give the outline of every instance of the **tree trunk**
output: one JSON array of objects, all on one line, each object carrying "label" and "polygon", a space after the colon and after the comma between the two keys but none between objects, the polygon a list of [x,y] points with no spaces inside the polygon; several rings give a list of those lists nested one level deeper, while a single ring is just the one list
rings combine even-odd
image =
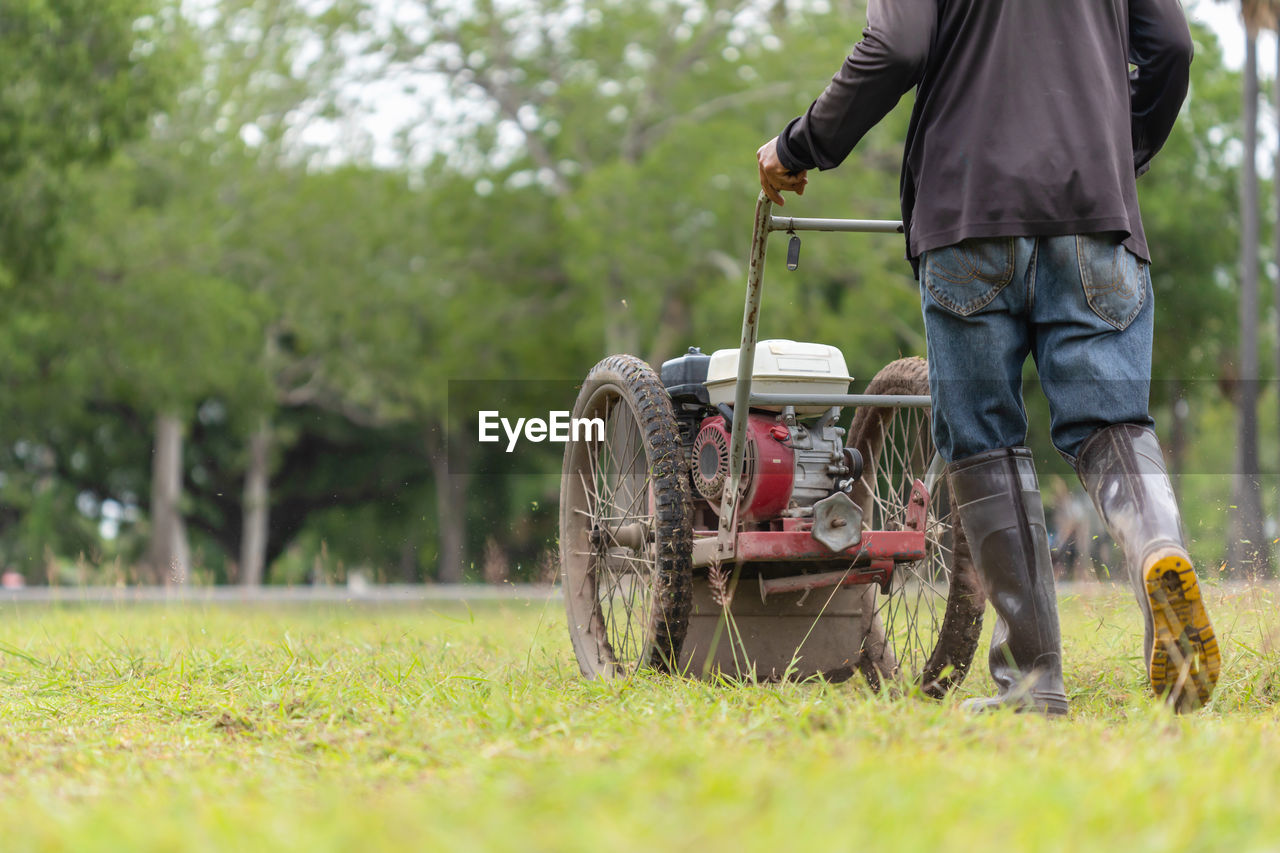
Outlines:
[{"label": "tree trunk", "polygon": [[[1277,317],[1276,370],[1272,386],[1276,391],[1277,405],[1280,409],[1280,274],[1277,274],[1273,286],[1273,309]],[[1276,113],[1276,128],[1280,132],[1280,27],[1276,33],[1276,61],[1277,75],[1273,83],[1273,94]],[[1273,173],[1273,189],[1276,202],[1280,206],[1280,149],[1275,159],[1276,169]],[[1280,213],[1277,213],[1273,238],[1273,250],[1278,264],[1280,264]],[[1276,421],[1280,429],[1280,418]]]},{"label": "tree trunk", "polygon": [[269,494],[270,455],[272,440],[272,431],[269,419],[264,417],[249,439],[249,461],[245,476],[242,511],[242,534],[240,558],[240,583],[245,586],[260,586],[264,581],[270,507]]},{"label": "tree trunk", "polygon": [[1244,69],[1244,155],[1241,173],[1241,285],[1238,319],[1240,330],[1237,463],[1234,527],[1228,549],[1230,570],[1239,569],[1252,576],[1268,572],[1270,559],[1264,531],[1258,450],[1258,421],[1259,361],[1258,357],[1259,249],[1260,218],[1258,181],[1256,168],[1258,99],[1259,95],[1256,34],[1246,30],[1246,51]]},{"label": "tree trunk", "polygon": [[183,478],[182,452],[183,424],[177,414],[168,413],[157,416],[152,478],[151,515],[152,526],[148,560],[152,582],[170,585],[186,585],[190,575],[190,551],[185,527],[180,508]]},{"label": "tree trunk", "polygon": [[439,555],[436,579],[443,584],[462,583],[465,568],[467,481],[465,462],[456,449],[451,457],[448,440],[434,441],[428,436],[428,450],[435,488]]},{"label": "tree trunk", "polygon": [[416,535],[410,535],[402,542],[401,546],[398,570],[398,578],[400,582],[409,584],[418,582],[417,553],[418,545]]},{"label": "tree trunk", "polygon": [[1187,445],[1187,427],[1190,415],[1190,408],[1184,385],[1178,381],[1171,407],[1171,426],[1169,442],[1169,472],[1176,499],[1181,505],[1181,486],[1185,465]]}]

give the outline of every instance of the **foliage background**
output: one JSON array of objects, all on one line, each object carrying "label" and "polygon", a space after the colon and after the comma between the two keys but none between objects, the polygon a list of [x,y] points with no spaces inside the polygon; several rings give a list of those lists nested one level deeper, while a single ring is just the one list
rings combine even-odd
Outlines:
[{"label": "foliage background", "polygon": [[[195,581],[245,580],[248,478],[264,477],[270,520],[262,546],[268,583],[340,580],[357,570],[376,580],[537,579],[554,551],[557,448],[527,446],[520,464],[466,439],[498,383],[511,406],[569,409],[573,382],[607,352],[635,352],[655,364],[695,343],[709,351],[736,343],[755,183],[754,149],[807,106],[857,39],[866,14],[860,0],[422,1],[248,0],[186,4],[164,0],[22,0],[1,11],[0,200],[0,387],[0,564],[34,583],[155,578],[156,445],[164,422],[178,426],[183,440],[177,513],[190,543]],[[1223,563],[1231,498],[1240,86],[1209,30],[1196,25],[1192,91],[1177,130],[1139,189],[1152,250],[1158,315],[1155,414],[1170,449],[1196,557],[1209,566]],[[924,352],[917,289],[895,238],[811,236],[798,274],[786,273],[775,250],[767,274],[765,335],[837,343],[863,380],[892,358]],[[910,96],[837,171],[816,176],[793,209],[816,215],[897,218],[897,173]],[[1047,476],[1075,480],[1047,443],[1047,414],[1028,370],[1031,437]],[[1276,512],[1276,407],[1263,403],[1266,506]]]}]

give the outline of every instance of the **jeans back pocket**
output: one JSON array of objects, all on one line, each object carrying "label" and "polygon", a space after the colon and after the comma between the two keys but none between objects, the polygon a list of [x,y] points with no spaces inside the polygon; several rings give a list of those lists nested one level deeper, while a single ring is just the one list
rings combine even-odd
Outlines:
[{"label": "jeans back pocket", "polygon": [[1148,265],[1135,256],[1111,235],[1080,234],[1076,238],[1080,276],[1086,300],[1094,314],[1118,330],[1124,330],[1133,322],[1145,304],[1149,278]]},{"label": "jeans back pocket", "polygon": [[954,245],[926,252],[923,274],[924,283],[930,294],[938,304],[961,316],[968,316],[988,305],[1013,278],[1015,263],[1013,238],[971,238]]}]

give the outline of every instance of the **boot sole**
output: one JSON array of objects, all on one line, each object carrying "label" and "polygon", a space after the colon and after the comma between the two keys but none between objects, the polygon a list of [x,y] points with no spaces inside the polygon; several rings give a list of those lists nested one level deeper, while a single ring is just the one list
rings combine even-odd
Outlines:
[{"label": "boot sole", "polygon": [[1155,558],[1145,569],[1144,580],[1153,618],[1154,642],[1149,667],[1150,681],[1155,694],[1164,698],[1179,712],[1196,710],[1207,702],[1219,678],[1221,659],[1217,640],[1204,607],[1198,582],[1194,569],[1184,554],[1166,553]]}]

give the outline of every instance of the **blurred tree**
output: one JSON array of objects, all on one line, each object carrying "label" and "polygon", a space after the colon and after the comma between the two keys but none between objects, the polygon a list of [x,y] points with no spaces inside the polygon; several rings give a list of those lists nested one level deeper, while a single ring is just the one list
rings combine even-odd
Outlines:
[{"label": "blurred tree", "polygon": [[1275,25],[1271,0],[1242,0],[1240,4],[1245,33],[1243,132],[1244,152],[1241,180],[1240,291],[1238,314],[1240,330],[1238,376],[1235,401],[1238,413],[1236,492],[1233,503],[1237,506],[1228,556],[1229,568],[1257,576],[1271,573],[1271,551],[1265,531],[1258,444],[1258,403],[1261,376],[1258,343],[1258,329],[1260,320],[1259,279],[1260,230],[1259,180],[1257,172],[1259,88],[1257,54],[1257,36],[1260,29]]},{"label": "blurred tree", "polygon": [[69,540],[52,538],[56,524],[43,524],[39,519],[57,517],[76,496],[53,484],[49,474],[64,462],[53,454],[47,439],[73,421],[85,391],[78,374],[66,367],[80,341],[61,335],[62,291],[48,280],[59,263],[69,211],[74,209],[79,177],[87,168],[104,162],[123,145],[143,134],[153,113],[167,103],[180,77],[180,64],[165,42],[176,14],[163,3],[150,0],[14,0],[0,9],[0,74],[6,82],[0,93],[0,290],[6,294],[6,310],[0,322],[0,379],[8,390],[0,404],[0,440],[8,449],[4,492],[20,517],[3,532],[8,559],[25,562],[29,574],[48,559],[55,543],[85,544],[84,530]]},{"label": "blurred tree", "polygon": [[[277,557],[282,578],[339,577],[347,567],[372,566],[374,577],[464,579],[487,541],[526,576],[553,539],[558,445],[525,446],[517,459],[472,441],[479,408],[568,409],[576,382],[603,352],[625,348],[658,362],[695,343],[710,349],[736,344],[756,177],[754,149],[808,105],[859,37],[865,5],[689,0],[620,4],[599,0],[397,4],[394,28],[355,1],[231,0],[202,7],[192,28],[179,17],[158,15],[178,93],[147,134],[107,164],[72,171],[65,185],[81,195],[31,310],[0,321],[0,354],[21,392],[0,402],[14,412],[0,464],[45,489],[20,502],[12,479],[0,484],[0,520],[27,519],[33,535],[10,547],[41,560],[40,540],[65,553],[95,539],[91,526],[56,519],[117,519],[154,504],[102,549],[136,560],[151,539],[153,560],[166,573],[174,558],[157,551],[166,514],[190,528],[191,548],[220,573],[256,584]],[[1192,96],[1182,124],[1141,186],[1161,321],[1156,360],[1164,379],[1210,374],[1236,328],[1228,284],[1236,184],[1230,155],[1240,100],[1211,35],[1199,30]],[[917,288],[895,237],[811,235],[795,276],[770,259],[763,335],[838,342],[856,375],[865,379],[890,358],[923,351]],[[902,105],[836,172],[814,176],[806,196],[788,201],[800,214],[889,218],[898,216],[898,172],[908,104]],[[403,162],[375,169],[343,138],[365,84],[419,86],[428,103],[425,116],[405,116]],[[172,439],[150,465],[159,434]]]},{"label": "blurred tree", "polygon": [[[353,32],[362,4],[349,0],[309,3],[296,0],[236,0],[219,4],[201,30],[207,64],[202,96],[193,91],[194,114],[185,123],[186,133],[204,137],[211,122],[228,157],[216,187],[232,214],[224,224],[227,250],[219,260],[219,270],[269,306],[264,328],[254,339],[259,352],[255,381],[272,389],[250,408],[240,515],[239,582],[250,586],[262,583],[269,553],[270,474],[277,439],[273,412],[280,403],[294,405],[292,384],[308,369],[305,361],[294,358],[289,346],[299,320],[293,309],[324,282],[309,281],[299,291],[289,291],[291,269],[324,273],[307,257],[298,257],[287,250],[297,241],[297,233],[283,235],[265,219],[274,195],[290,196],[311,162],[325,159],[327,152],[307,137],[334,116],[349,58],[342,42]],[[296,217],[282,221],[297,228],[302,225]]]},{"label": "blurred tree", "polygon": [[[438,131],[449,139],[450,166],[465,173],[488,169],[506,181],[541,186],[551,201],[544,222],[563,226],[569,251],[564,262],[582,305],[599,305],[606,319],[602,327],[585,326],[584,352],[636,351],[656,362],[679,351],[712,311],[711,327],[731,341],[740,295],[722,285],[741,286],[755,184],[754,152],[759,143],[808,105],[860,35],[863,8],[816,11],[816,4],[733,2],[566,3],[553,0],[520,5],[422,0],[423,16],[393,33],[397,65],[436,75],[465,110],[443,111]],[[816,202],[855,206],[867,215],[893,215],[897,208],[897,174],[905,110],[863,143],[844,169],[815,181]],[[811,296],[837,289],[854,290],[875,301],[889,280],[913,301],[899,244],[881,239],[835,255],[843,262],[823,271],[830,248],[807,260],[802,288]],[[834,275],[842,288],[807,283]],[[919,343],[919,332],[912,328],[898,344]],[[812,324],[815,312],[787,318]],[[862,334],[885,335],[880,325]],[[855,279],[871,277],[865,289]]]},{"label": "blurred tree", "polygon": [[[506,301],[522,285],[529,296],[512,300],[510,314],[557,329],[552,347],[540,336],[495,336],[460,288],[455,303],[468,319],[451,330],[511,354],[478,362],[474,349],[464,373],[447,373],[447,358],[438,377],[499,377],[511,374],[483,367],[515,363],[520,376],[579,376],[603,353],[631,350],[657,363],[694,343],[729,345],[735,342],[755,188],[754,150],[815,97],[859,35],[859,15],[752,2],[565,3],[553,0],[521,5],[421,0],[418,16],[402,21],[389,36],[396,49],[387,74],[424,74],[444,85],[456,109],[436,108],[431,115],[434,145],[449,152],[434,180],[443,222],[467,227],[441,255],[499,251],[514,260],[517,247],[538,246],[555,250],[535,279],[516,261],[472,292],[486,293],[499,281]],[[880,240],[818,246],[805,257],[805,278],[770,295],[767,333],[840,340],[868,377],[882,361],[923,345],[917,322],[895,320],[917,303],[899,242]],[[868,141],[825,192],[843,207],[859,195],[874,200],[856,204],[863,215],[894,215],[897,193],[896,170],[904,113]],[[464,462],[436,440],[432,452],[442,544],[442,580],[460,577]],[[510,193],[531,190],[544,199],[528,221],[506,215]],[[892,323],[849,324],[850,290],[860,299],[859,313],[892,316]],[[445,434],[443,397],[423,409]],[[445,281],[464,275],[456,264],[433,269]]]},{"label": "blurred tree", "polygon": [[[1188,424],[1192,407],[1210,404],[1220,398],[1219,367],[1232,356],[1238,329],[1231,283],[1238,272],[1240,213],[1238,194],[1240,189],[1239,160],[1231,151],[1239,143],[1241,75],[1226,68],[1217,38],[1204,26],[1192,25],[1195,51],[1189,96],[1175,129],[1150,170],[1138,183],[1144,223],[1153,258],[1151,270],[1157,315],[1153,367],[1152,406],[1169,413],[1170,422],[1157,424],[1167,444],[1175,483],[1184,469],[1189,449]],[[1205,222],[1217,223],[1212,229],[1204,227]]]},{"label": "blurred tree", "polygon": [[[689,1],[634,4],[543,2],[519,5],[420,0],[421,16],[403,21],[390,38],[396,46],[393,70],[429,74],[448,88],[447,104],[435,108],[432,142],[455,174],[470,175],[485,189],[512,184],[537,187],[547,198],[542,226],[563,235],[565,279],[559,292],[582,308],[582,320],[557,337],[558,363],[539,347],[529,360],[574,377],[602,352],[632,351],[658,362],[694,342],[711,348],[735,345],[755,182],[754,148],[807,106],[859,37],[865,5]],[[1159,261],[1153,273],[1161,314],[1171,318],[1156,345],[1160,378],[1186,378],[1213,369],[1219,353],[1214,337],[1232,305],[1222,288],[1224,229],[1205,236],[1185,206],[1189,190],[1226,221],[1235,189],[1224,150],[1236,136],[1229,78],[1212,35],[1197,27],[1201,46],[1186,123],[1162,154],[1157,171],[1142,181],[1144,212]],[[887,359],[924,351],[917,290],[895,239],[814,235],[806,239],[801,271],[790,277],[774,257],[767,272],[763,335],[832,341],[843,346],[854,375],[869,376]],[[807,194],[787,204],[820,215],[897,218],[897,179],[908,107],[906,103],[861,143],[847,163],[834,173],[813,175]],[[1181,392],[1162,382],[1156,386],[1156,405]]]},{"label": "blurred tree", "polygon": [[25,282],[48,267],[58,245],[58,226],[73,166],[101,161],[144,130],[146,121],[172,91],[174,81],[168,53],[161,44],[166,28],[166,13],[158,0],[12,0],[0,12],[0,73],[6,84],[0,92],[0,260],[0,283]]},{"label": "blurred tree", "polygon": [[[305,173],[307,116],[324,114],[342,64],[333,45],[351,19],[340,2],[320,6],[288,0],[232,0],[198,12],[199,20],[180,30],[197,72],[146,140],[130,148],[103,187],[102,204],[85,223],[81,269],[95,271],[97,280],[115,281],[133,304],[108,303],[106,293],[79,285],[85,323],[93,324],[106,356],[118,353],[138,375],[121,372],[128,390],[103,392],[137,411],[154,413],[156,441],[152,476],[149,561],[154,577],[185,576],[188,550],[184,530],[182,437],[202,401],[216,398],[246,439],[247,451],[240,454],[244,478],[239,577],[244,583],[260,583],[267,551],[268,482],[273,440],[274,382],[286,297],[272,286],[274,270],[260,260],[265,256],[281,264],[299,260],[280,256],[289,242],[264,244],[258,205],[266,192],[290,193],[292,183]],[[149,318],[139,334],[137,322]]]}]

